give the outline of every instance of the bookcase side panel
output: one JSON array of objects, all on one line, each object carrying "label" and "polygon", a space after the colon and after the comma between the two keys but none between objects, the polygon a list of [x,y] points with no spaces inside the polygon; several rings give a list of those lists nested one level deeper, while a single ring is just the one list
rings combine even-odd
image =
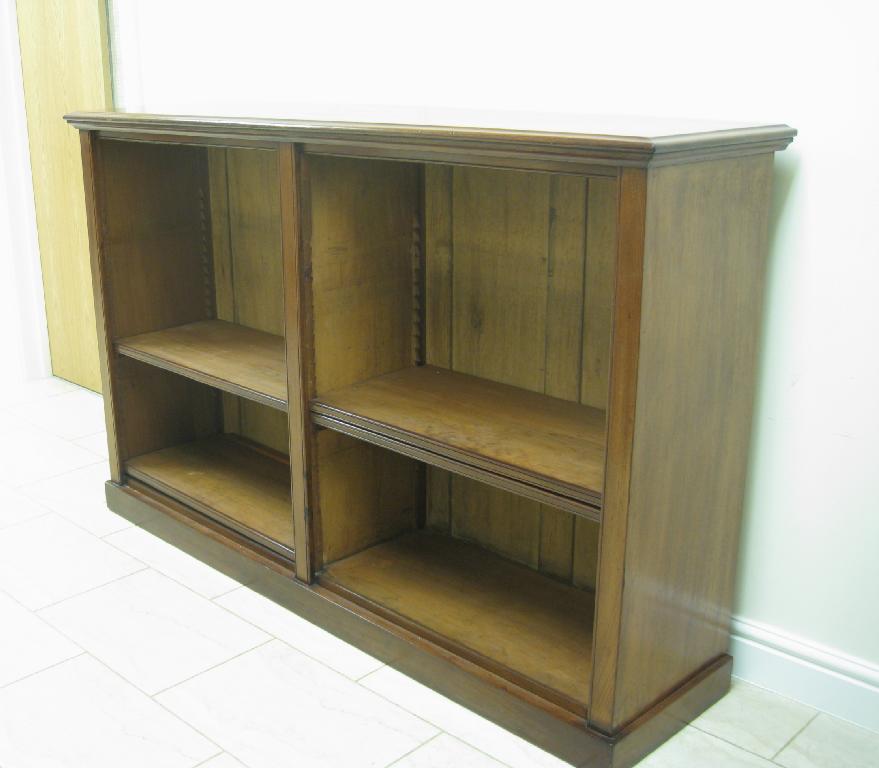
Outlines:
[{"label": "bookcase side panel", "polygon": [[768,155],[668,166],[649,169],[637,392],[628,511],[614,725],[626,723],[728,650],[729,626],[748,453],[764,279],[773,155]]},{"label": "bookcase side panel", "polygon": [[[412,164],[305,155],[304,160],[303,206],[305,291],[309,298],[313,345],[313,396],[414,365],[419,355],[416,266],[421,228],[420,167]],[[346,436],[323,430],[314,435],[308,430],[312,458],[309,488],[311,550],[309,557],[311,571],[416,526],[423,506],[423,470],[416,462]]]},{"label": "bookcase side panel", "polygon": [[107,436],[109,465],[111,480],[116,483],[122,483],[122,467],[116,427],[118,408],[112,369],[112,338],[104,293],[105,268],[101,227],[101,198],[99,180],[101,175],[99,170],[100,158],[98,139],[93,131],[80,131],[87,228],[89,241],[92,287],[94,300],[100,371]]},{"label": "bookcase side panel", "polygon": [[619,647],[629,504],[629,497],[640,334],[642,281],[647,193],[647,174],[643,169],[627,168],[621,171],[618,184],[613,270],[612,348],[608,394],[606,467],[597,561],[596,602],[589,723],[597,730],[607,733],[614,731],[614,716],[617,694]]}]

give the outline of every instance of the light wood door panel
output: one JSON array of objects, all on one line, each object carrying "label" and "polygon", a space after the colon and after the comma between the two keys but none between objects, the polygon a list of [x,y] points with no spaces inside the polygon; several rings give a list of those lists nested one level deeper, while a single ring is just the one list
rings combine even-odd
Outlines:
[{"label": "light wood door panel", "polygon": [[95,390],[101,389],[83,188],[80,146],[78,132],[64,122],[63,115],[78,109],[112,109],[111,81],[107,34],[107,4],[102,0],[18,0],[17,11],[35,205],[53,374]]}]

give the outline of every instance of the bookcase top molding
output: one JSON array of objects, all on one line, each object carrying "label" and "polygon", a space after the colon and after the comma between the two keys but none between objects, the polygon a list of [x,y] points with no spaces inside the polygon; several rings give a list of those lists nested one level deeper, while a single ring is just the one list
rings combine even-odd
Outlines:
[{"label": "bookcase top molding", "polygon": [[505,112],[417,110],[391,110],[349,112],[369,120],[291,119],[160,115],[117,112],[75,112],[64,118],[77,129],[97,131],[109,138],[185,141],[257,146],[283,142],[302,142],[308,151],[324,154],[345,154],[443,162],[465,161],[477,155],[485,159],[509,157],[528,159],[536,166],[575,161],[608,166],[647,166],[782,151],[797,133],[791,126],[669,119]]}]

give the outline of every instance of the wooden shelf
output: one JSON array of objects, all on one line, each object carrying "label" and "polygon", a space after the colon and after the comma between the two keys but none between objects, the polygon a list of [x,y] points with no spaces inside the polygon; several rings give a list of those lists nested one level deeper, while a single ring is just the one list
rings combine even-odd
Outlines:
[{"label": "wooden shelf", "polygon": [[121,339],[115,343],[119,353],[190,378],[231,393],[282,410],[287,411],[287,377],[284,338],[221,320],[209,320],[174,327]]},{"label": "wooden shelf", "polygon": [[404,369],[317,397],[311,405],[316,424],[346,433],[433,464],[597,520],[603,484],[605,448],[605,413],[597,409],[436,367],[426,366]]},{"label": "wooden shelf", "polygon": [[374,611],[407,625],[435,642],[571,710],[585,713],[589,693],[594,595],[565,584],[464,541],[435,533],[417,532],[381,544],[329,565],[320,576],[320,584]]},{"label": "wooden shelf", "polygon": [[290,491],[290,467],[279,454],[233,435],[216,435],[205,439],[160,450],[131,459],[125,465],[128,474],[169,496],[227,525],[288,557],[293,556],[293,518]]}]

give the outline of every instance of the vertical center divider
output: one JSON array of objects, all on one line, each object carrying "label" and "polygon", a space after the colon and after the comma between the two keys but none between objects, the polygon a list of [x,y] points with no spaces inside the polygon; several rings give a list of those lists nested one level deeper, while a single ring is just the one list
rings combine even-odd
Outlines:
[{"label": "vertical center divider", "polygon": [[309,214],[302,147],[298,144],[282,143],[278,149],[282,241],[287,382],[289,408],[288,413],[291,490],[294,526],[295,572],[297,579],[310,584],[316,567],[315,559],[317,535],[313,505],[316,501],[316,479],[313,475],[314,436],[309,407],[314,387],[314,349],[311,322],[311,291],[308,234]]}]

